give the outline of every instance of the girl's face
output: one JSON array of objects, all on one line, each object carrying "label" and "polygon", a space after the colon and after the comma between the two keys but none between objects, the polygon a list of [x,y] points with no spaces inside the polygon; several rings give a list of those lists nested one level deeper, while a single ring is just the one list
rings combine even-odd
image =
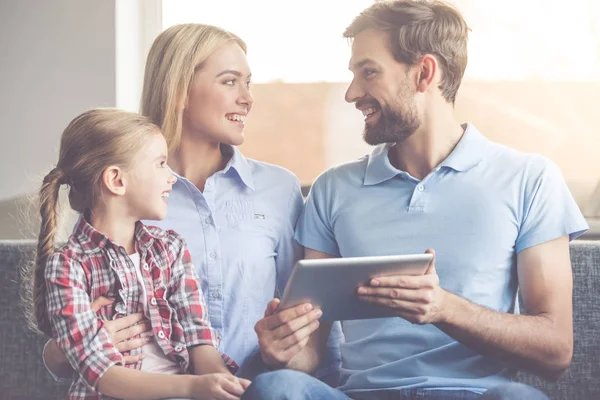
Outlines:
[{"label": "girl's face", "polygon": [[253,98],[250,92],[250,86],[251,74],[245,54],[240,46],[234,41],[223,46],[210,55],[201,68],[196,71],[189,90],[183,117],[183,135],[193,139],[232,145],[241,145],[244,140],[244,130],[246,117],[251,109],[253,102]]},{"label": "girl's face", "polygon": [[149,139],[135,156],[131,170],[127,171],[127,185],[125,194],[130,212],[137,220],[161,220],[166,217],[168,197],[176,180],[167,165],[167,145],[163,135],[158,131],[154,134],[150,135]]}]

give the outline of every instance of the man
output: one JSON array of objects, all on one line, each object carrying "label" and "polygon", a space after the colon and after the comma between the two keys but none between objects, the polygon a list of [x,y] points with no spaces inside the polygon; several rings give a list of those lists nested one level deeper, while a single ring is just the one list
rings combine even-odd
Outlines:
[{"label": "man", "polygon": [[[588,228],[557,167],[543,157],[524,154],[489,141],[471,124],[460,125],[453,117],[454,102],[467,62],[467,25],[458,11],[445,3],[410,0],[376,3],[358,16],[343,34],[353,40],[349,67],[354,76],[345,98],[365,114],[364,140],[376,148],[362,159],[329,169],[315,181],[295,236],[305,248],[305,258],[345,257],[419,253],[426,250],[436,255],[424,277],[398,276],[376,279],[356,291],[362,300],[394,309],[399,318],[343,321],[346,343],[341,345],[342,363],[339,390],[331,389],[296,371],[278,371],[258,376],[244,398],[358,398],[362,399],[407,398],[546,398],[541,392],[527,386],[509,383],[514,369],[526,370],[553,380],[569,366],[572,354],[572,279],[568,243]],[[271,368],[288,368],[310,373],[315,370],[331,324],[318,322],[319,313],[306,304],[280,312],[275,299],[256,327],[263,359]],[[517,287],[522,294],[526,315],[515,314]]]}]

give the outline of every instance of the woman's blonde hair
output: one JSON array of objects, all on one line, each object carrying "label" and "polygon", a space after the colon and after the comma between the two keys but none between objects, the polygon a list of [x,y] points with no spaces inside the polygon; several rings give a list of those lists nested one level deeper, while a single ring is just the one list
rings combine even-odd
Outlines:
[{"label": "woman's blonde hair", "polygon": [[181,142],[183,114],[185,103],[195,72],[202,68],[203,64],[211,54],[224,45],[231,42],[236,42],[246,53],[246,44],[238,36],[215,26],[199,24],[182,24],[171,27],[164,31],[155,39],[149,53],[145,68],[143,90],[141,100],[141,114],[150,118],[152,122],[161,127],[169,148],[169,152],[176,150]]},{"label": "woman's blonde hair", "polygon": [[72,120],[63,133],[61,139],[58,164],[44,178],[39,194],[41,222],[35,262],[25,272],[26,281],[32,284],[28,312],[29,321],[31,326],[50,336],[50,326],[46,308],[46,295],[45,270],[48,259],[55,251],[55,235],[58,224],[58,215],[57,208],[59,197],[59,190],[62,185],[69,185],[68,195],[70,206],[77,212],[88,216],[98,197],[97,191],[104,171],[111,166],[117,166],[125,170],[129,169],[136,153],[144,146],[149,134],[160,134],[158,127],[147,118],[135,113],[130,113],[115,109],[93,109],[83,113]]}]

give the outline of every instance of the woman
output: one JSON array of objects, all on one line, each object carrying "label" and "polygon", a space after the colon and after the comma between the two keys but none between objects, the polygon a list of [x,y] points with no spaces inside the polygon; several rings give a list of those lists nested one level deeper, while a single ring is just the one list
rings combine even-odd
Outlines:
[{"label": "woman", "polygon": [[[243,144],[245,120],[253,105],[253,100],[250,90],[251,74],[246,57],[246,45],[240,38],[217,27],[197,24],[184,24],[169,28],[155,39],[147,60],[140,111],[160,127],[168,143],[170,166],[178,179],[170,196],[167,216],[163,221],[151,223],[167,229],[173,229],[185,238],[202,284],[212,327],[221,335],[220,351],[231,357],[241,368],[241,373],[248,376],[249,360],[260,359],[259,347],[254,325],[263,318],[265,308],[276,292],[281,293],[301,250],[293,240],[294,226],[303,205],[299,182],[293,174],[283,168],[245,158],[235,146]],[[125,321],[115,321],[109,325],[112,339],[124,353],[143,344],[139,339],[128,340],[144,330],[144,324],[133,325],[142,317],[133,314]],[[43,353],[49,369],[63,375],[70,370],[63,355],[51,341]],[[338,332],[330,340],[330,354],[321,371],[321,377],[335,371],[339,363]],[[126,362],[137,363],[138,357],[129,357]],[[97,306],[107,304],[109,300],[100,300]]]}]

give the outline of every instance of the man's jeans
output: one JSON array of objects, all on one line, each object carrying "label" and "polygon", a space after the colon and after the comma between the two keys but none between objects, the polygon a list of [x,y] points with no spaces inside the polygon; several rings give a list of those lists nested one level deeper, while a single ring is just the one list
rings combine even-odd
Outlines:
[{"label": "man's jeans", "polygon": [[272,399],[281,400],[319,400],[323,399],[342,400],[402,400],[407,399],[414,400],[466,400],[470,399],[489,400],[511,400],[515,399],[538,400],[550,400],[543,393],[532,387],[517,383],[508,383],[492,388],[482,395],[466,390],[433,390],[413,389],[374,391],[369,392],[353,393],[349,397],[342,392],[332,388],[317,379],[300,372],[289,370],[280,370],[262,374],[256,377],[251,385],[242,397],[243,400],[268,400]]}]

